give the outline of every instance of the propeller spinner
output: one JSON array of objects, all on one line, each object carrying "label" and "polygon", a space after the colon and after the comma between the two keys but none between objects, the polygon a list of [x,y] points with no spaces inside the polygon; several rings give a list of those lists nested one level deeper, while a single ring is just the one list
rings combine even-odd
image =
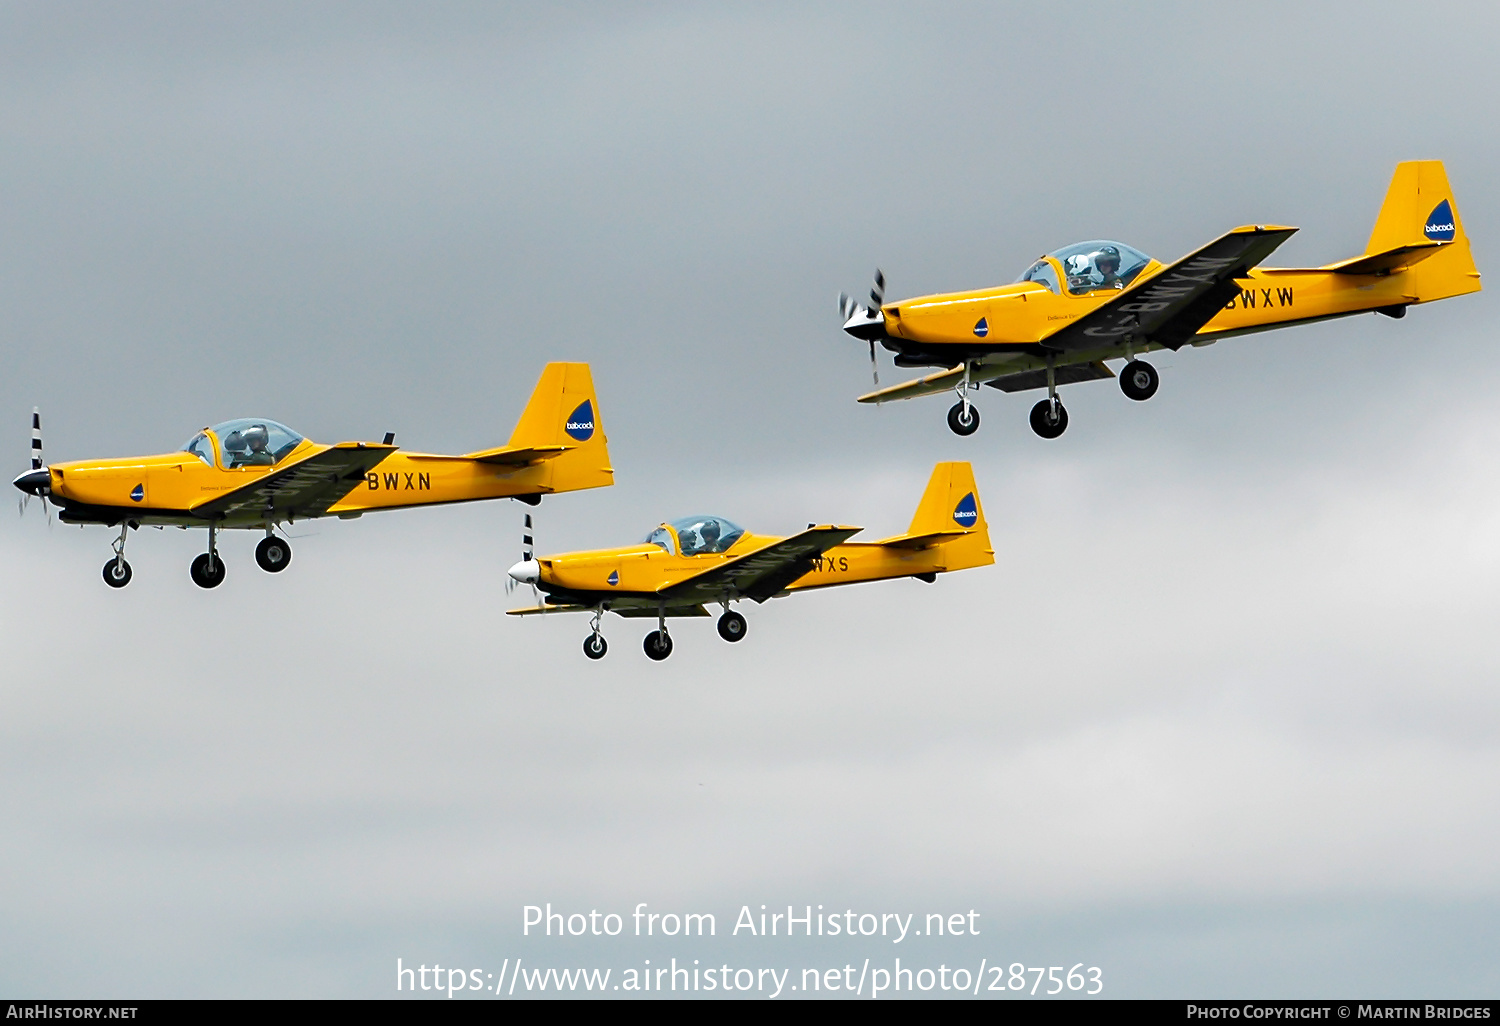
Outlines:
[{"label": "propeller spinner", "polygon": [[539,575],[539,567],[534,557],[533,524],[531,514],[527,512],[524,516],[524,523],[522,543],[522,560],[510,567],[507,573],[506,592],[511,593],[519,582],[530,585],[535,596],[539,597],[536,586]]},{"label": "propeller spinner", "polygon": [[865,307],[843,292],[839,295],[839,308],[844,319],[843,330],[855,337],[868,342],[873,381],[877,387],[879,383],[875,349],[875,342],[885,336],[885,318],[882,309],[886,284],[883,272],[877,269],[870,295],[871,306]]},{"label": "propeller spinner", "polygon": [[[17,476],[13,482],[14,486],[22,492],[19,508],[23,516],[32,496],[44,498],[50,494],[51,472],[44,464],[39,409],[34,407],[32,419],[31,458],[31,469]],[[44,501],[44,509],[50,523],[50,510],[46,510]]]}]

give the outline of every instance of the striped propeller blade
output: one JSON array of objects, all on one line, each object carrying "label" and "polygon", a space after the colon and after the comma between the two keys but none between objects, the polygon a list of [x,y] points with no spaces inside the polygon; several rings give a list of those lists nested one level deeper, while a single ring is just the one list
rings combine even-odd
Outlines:
[{"label": "striped propeller blade", "polygon": [[31,455],[31,469],[36,470],[41,469],[44,464],[43,459],[43,450],[39,409],[34,406],[32,418]]}]

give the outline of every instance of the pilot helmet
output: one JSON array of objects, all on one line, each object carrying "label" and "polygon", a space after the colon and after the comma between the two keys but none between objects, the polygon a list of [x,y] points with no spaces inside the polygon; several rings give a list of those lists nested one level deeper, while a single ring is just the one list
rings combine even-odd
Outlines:
[{"label": "pilot helmet", "polygon": [[700,534],[706,547],[712,547],[718,540],[720,536],[720,526],[716,520],[711,519],[704,522],[699,528]]},{"label": "pilot helmet", "polygon": [[229,434],[223,441],[223,447],[226,452],[243,452],[246,448],[246,442],[243,434],[240,430],[236,429]]},{"label": "pilot helmet", "polygon": [[1102,248],[1094,256],[1095,266],[1103,273],[1118,273],[1121,265],[1121,260],[1119,252],[1115,246],[1110,245]]},{"label": "pilot helmet", "polygon": [[244,442],[252,452],[259,452],[264,451],[268,443],[269,438],[267,426],[261,424],[257,424],[243,430],[242,435]]}]

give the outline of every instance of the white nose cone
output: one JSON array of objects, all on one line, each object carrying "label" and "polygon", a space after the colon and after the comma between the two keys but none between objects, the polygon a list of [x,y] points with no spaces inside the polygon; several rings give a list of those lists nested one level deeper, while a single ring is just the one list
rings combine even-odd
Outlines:
[{"label": "white nose cone", "polygon": [[520,584],[535,584],[539,578],[539,564],[534,560],[523,560],[513,565],[508,571],[508,576]]}]

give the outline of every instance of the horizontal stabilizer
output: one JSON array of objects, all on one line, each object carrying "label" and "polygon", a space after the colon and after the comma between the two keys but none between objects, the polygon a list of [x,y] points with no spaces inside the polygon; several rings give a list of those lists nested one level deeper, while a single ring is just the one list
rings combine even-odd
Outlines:
[{"label": "horizontal stabilizer", "polygon": [[874,544],[897,548],[916,549],[923,549],[969,534],[968,530],[957,529],[931,532],[919,535],[904,535],[882,540]]},{"label": "horizontal stabilizer", "polygon": [[1319,270],[1351,275],[1381,275],[1410,266],[1435,254],[1445,243],[1433,241],[1400,246],[1382,252],[1353,258],[1323,267]]},{"label": "horizontal stabilizer", "polygon": [[500,465],[521,466],[536,463],[556,457],[577,447],[570,445],[555,444],[512,447],[507,446],[465,454],[464,458],[480,462]]}]

